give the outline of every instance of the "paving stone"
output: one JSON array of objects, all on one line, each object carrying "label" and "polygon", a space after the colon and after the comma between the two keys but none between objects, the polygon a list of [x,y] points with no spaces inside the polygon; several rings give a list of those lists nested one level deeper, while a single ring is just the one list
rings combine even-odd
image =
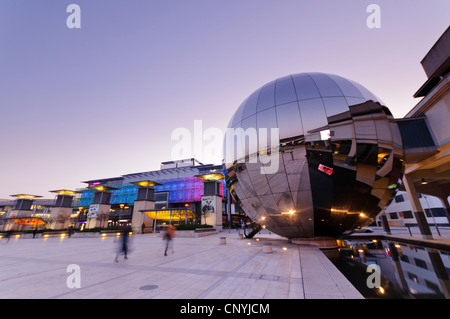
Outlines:
[{"label": "paving stone", "polygon": [[[239,239],[237,233],[225,231],[215,235],[197,238],[174,238],[174,253],[164,257],[164,244],[161,238],[148,234],[131,236],[130,243],[131,250],[126,261],[121,256],[118,263],[114,262],[116,250],[118,244],[114,237],[100,238],[50,238],[24,239],[12,240],[8,243],[0,240],[0,298],[77,298],[81,299],[116,298],[194,299],[199,298],[224,299],[268,298],[272,299],[329,298],[363,298],[360,294],[323,254],[320,250],[314,247],[289,244],[285,239],[275,235],[261,235],[261,241]],[[66,281],[73,272],[67,272],[67,265],[75,264],[80,267],[81,281],[81,288],[68,288]],[[273,253],[267,254],[262,252],[262,241],[270,241],[273,245]],[[155,289],[145,291],[138,288],[147,285],[157,285]],[[220,245],[219,237],[227,237],[226,245]]]}]

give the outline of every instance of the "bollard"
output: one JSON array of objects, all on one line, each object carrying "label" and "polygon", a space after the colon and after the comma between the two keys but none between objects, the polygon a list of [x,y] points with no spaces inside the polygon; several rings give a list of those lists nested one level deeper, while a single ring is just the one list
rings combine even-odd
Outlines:
[{"label": "bollard", "polygon": [[226,243],[226,237],[220,237],[220,243],[221,245],[225,245]]},{"label": "bollard", "polygon": [[264,243],[263,246],[263,252],[266,253],[272,253],[272,243]]}]

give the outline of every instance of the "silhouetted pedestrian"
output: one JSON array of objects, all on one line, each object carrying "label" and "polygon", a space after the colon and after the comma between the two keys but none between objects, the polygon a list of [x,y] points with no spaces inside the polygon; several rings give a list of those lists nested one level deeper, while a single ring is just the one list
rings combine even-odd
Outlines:
[{"label": "silhouetted pedestrian", "polygon": [[33,231],[33,239],[34,239],[37,233],[37,227],[35,227]]},{"label": "silhouetted pedestrian", "polygon": [[120,261],[118,259],[119,255],[123,253],[124,255],[124,260],[126,260],[128,259],[127,254],[129,249],[128,245],[129,245],[128,241],[129,239],[129,235],[130,229],[127,227],[121,232],[119,240],[119,248],[116,255],[115,259],[115,263],[116,262]]},{"label": "silhouetted pedestrian", "polygon": [[68,229],[68,237],[71,238],[71,236],[74,232],[74,227],[72,226],[71,225]]},{"label": "silhouetted pedestrian", "polygon": [[8,243],[12,235],[12,231],[10,230],[8,230],[5,235],[5,236],[7,240]]},{"label": "silhouetted pedestrian", "polygon": [[173,254],[174,252],[173,245],[172,241],[175,236],[175,232],[176,230],[174,226],[170,225],[168,225],[165,232],[163,236],[163,240],[167,241],[166,242],[165,252],[164,255],[167,256],[167,252],[170,244],[171,244],[172,252]]}]

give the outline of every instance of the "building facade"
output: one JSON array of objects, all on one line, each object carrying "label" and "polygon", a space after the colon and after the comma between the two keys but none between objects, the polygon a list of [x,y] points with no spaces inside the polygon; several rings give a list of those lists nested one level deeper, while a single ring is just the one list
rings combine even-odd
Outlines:
[{"label": "building facade", "polygon": [[[65,228],[70,227],[85,229],[90,216],[94,212],[97,190],[103,187],[108,188],[108,199],[105,203],[108,207],[108,213],[95,225],[102,228],[114,226],[122,226],[131,225],[139,190],[139,183],[143,181],[154,181],[152,200],[154,204],[151,210],[157,212],[157,225],[148,219],[143,231],[149,232],[154,231],[163,224],[192,223],[201,224],[206,222],[204,209],[202,212],[202,198],[205,193],[205,180],[202,176],[216,175],[220,177],[217,181],[218,188],[214,190],[220,200],[215,209],[221,212],[221,225],[228,227],[240,227],[242,222],[248,222],[248,219],[240,207],[236,207],[225,186],[222,165],[203,164],[193,158],[184,160],[165,162],[161,163],[160,170],[136,173],[109,178],[84,181],[87,187],[78,189],[71,203],[72,213],[69,219],[65,220]],[[28,211],[27,216],[41,219],[47,223],[46,227],[55,222],[50,215],[56,208],[57,199],[48,199],[34,198]],[[17,200],[5,200],[0,202],[0,230],[17,229],[30,229],[35,225],[16,225],[13,218],[17,209]],[[56,224],[50,228],[57,228]]]},{"label": "building facade", "polygon": [[[403,191],[399,191],[394,197],[394,198],[390,205],[386,207],[384,211],[386,215],[389,225],[395,227],[401,227],[405,226],[410,227],[418,226],[418,223],[412,211],[413,211],[407,192]],[[437,197],[419,193],[418,196],[420,203],[425,212],[427,223],[431,226],[450,226],[449,221],[447,217],[446,210],[441,200]],[[377,224],[381,223],[380,219],[378,219]]]},{"label": "building facade", "polygon": [[428,217],[418,194],[435,196],[441,200],[442,205],[445,209],[446,218],[450,221],[450,204],[448,200],[450,193],[450,124],[450,76],[450,26],[441,36],[422,60],[421,64],[428,78],[419,90],[413,96],[421,99],[408,113],[404,118],[397,120],[402,137],[405,166],[405,172],[400,190],[406,191],[411,204],[412,213],[419,227],[424,238],[432,239],[432,235],[427,221]]}]

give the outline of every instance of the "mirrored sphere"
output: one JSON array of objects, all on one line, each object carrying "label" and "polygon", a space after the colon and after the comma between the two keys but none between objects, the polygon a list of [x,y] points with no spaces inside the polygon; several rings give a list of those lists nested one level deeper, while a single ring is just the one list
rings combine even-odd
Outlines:
[{"label": "mirrored sphere", "polygon": [[227,185],[233,197],[251,219],[274,233],[289,238],[307,238],[321,236],[337,236],[371,224],[383,207],[390,203],[396,191],[403,172],[402,145],[400,133],[392,114],[379,98],[358,83],[336,75],[320,73],[301,73],[280,78],[265,85],[253,92],[240,106],[230,120],[224,142],[224,150],[227,173]]}]

